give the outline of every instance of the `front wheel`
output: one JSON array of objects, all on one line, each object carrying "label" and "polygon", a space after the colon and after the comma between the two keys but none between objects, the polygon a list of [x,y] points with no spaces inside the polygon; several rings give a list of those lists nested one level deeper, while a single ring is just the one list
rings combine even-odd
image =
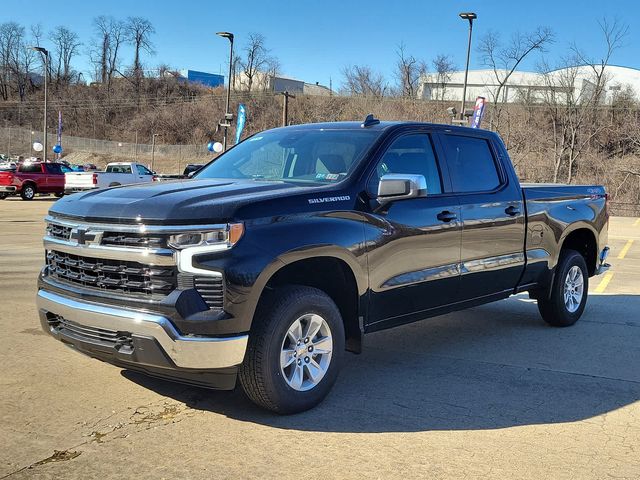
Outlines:
[{"label": "front wheel", "polygon": [[550,325],[560,327],[570,326],[576,323],[583,313],[587,301],[589,276],[585,260],[581,254],[573,250],[563,250],[556,269],[556,274],[550,289],[538,298],[538,308],[544,320]]},{"label": "front wheel", "polygon": [[6,199],[9,195],[5,193],[0,193],[0,200],[2,200]]},{"label": "front wheel", "polygon": [[341,364],[345,340],[344,325],[338,308],[327,294],[315,288],[302,286],[288,286],[271,291],[261,304],[256,314],[245,357],[239,373],[240,382],[247,396],[259,406],[281,414],[290,414],[307,410],[319,404],[329,392],[336,380]]}]

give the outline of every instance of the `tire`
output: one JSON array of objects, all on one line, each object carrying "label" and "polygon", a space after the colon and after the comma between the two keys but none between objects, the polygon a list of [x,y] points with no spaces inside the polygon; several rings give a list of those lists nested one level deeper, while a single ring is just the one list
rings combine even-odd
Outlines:
[{"label": "tire", "polygon": [[62,193],[56,193],[53,195],[57,198],[61,198],[66,194]]},{"label": "tire", "polygon": [[0,200],[4,200],[10,195],[3,193],[1,193],[0,196]]},{"label": "tire", "polygon": [[[562,251],[556,270],[553,282],[550,289],[541,294],[537,301],[539,311],[543,319],[550,325],[558,327],[567,327],[576,323],[583,313],[587,301],[589,280],[588,271],[584,257],[576,251],[567,249]],[[567,292],[567,300],[564,299]]]},{"label": "tire", "polygon": [[[341,366],[345,343],[345,335],[343,321],[338,308],[329,296],[319,289],[303,286],[286,286],[272,291],[261,301],[256,313],[244,361],[240,368],[239,379],[245,393],[256,405],[280,414],[290,414],[305,411],[319,404],[328,394],[336,380]],[[321,326],[306,344],[304,334],[309,324]],[[299,344],[293,341],[294,337],[301,339]],[[322,349],[323,353],[313,353],[314,347],[318,352]],[[313,382],[312,371],[318,380]],[[282,366],[291,359],[291,365]],[[301,328],[296,330],[296,321]]]},{"label": "tire", "polygon": [[36,192],[36,187],[32,184],[27,184],[22,186],[21,192],[21,196],[23,200],[28,201],[32,200],[35,196]]}]

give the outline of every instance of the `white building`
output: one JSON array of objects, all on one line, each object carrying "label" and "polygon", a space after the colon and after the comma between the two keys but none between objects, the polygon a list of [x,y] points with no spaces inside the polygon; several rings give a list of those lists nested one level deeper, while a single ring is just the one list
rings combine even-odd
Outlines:
[{"label": "white building", "polygon": [[[545,73],[515,71],[510,77],[497,98],[499,83],[509,72],[498,69],[497,74],[492,70],[470,70],[468,75],[466,100],[472,102],[479,96],[485,97],[489,102],[541,102],[554,95],[558,102],[571,91],[576,99],[593,90],[595,82],[595,73],[590,65],[561,69]],[[418,98],[434,100],[461,101],[464,81],[464,71],[455,71],[443,78],[433,74],[427,74],[422,78],[418,91]],[[632,91],[636,99],[640,99],[640,69],[610,65],[605,68],[605,88],[602,103],[610,103],[621,93],[628,89]]]}]

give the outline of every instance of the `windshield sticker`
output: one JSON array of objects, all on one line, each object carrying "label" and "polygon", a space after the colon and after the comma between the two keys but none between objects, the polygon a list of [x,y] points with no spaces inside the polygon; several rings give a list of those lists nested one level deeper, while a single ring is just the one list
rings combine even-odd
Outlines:
[{"label": "windshield sticker", "polygon": [[351,197],[347,195],[347,196],[324,197],[320,198],[314,198],[308,199],[309,204],[329,203],[331,202],[346,201],[351,200]]},{"label": "windshield sticker", "polygon": [[315,175],[315,179],[322,180],[326,180],[335,181],[339,179],[341,174],[337,174],[327,173],[328,174],[322,173],[318,173]]}]

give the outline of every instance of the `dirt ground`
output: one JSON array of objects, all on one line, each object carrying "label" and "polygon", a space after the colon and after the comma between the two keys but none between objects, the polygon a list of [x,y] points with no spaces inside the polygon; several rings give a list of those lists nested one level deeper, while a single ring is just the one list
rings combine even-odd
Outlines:
[{"label": "dirt ground", "polygon": [[610,235],[612,271],[592,280],[590,298],[583,318],[573,328],[557,329],[544,325],[535,305],[526,295],[368,336],[363,355],[347,355],[346,364],[332,393],[322,405],[312,411],[289,417],[274,416],[253,406],[240,392],[213,392],[144,377],[85,357],[41,332],[35,309],[36,275],[43,261],[42,219],[53,200],[42,198],[27,203],[15,198],[0,202],[0,326],[5,338],[0,354],[0,478],[271,478],[276,479],[329,478],[490,478],[565,479],[640,478],[640,219],[612,217]]}]

